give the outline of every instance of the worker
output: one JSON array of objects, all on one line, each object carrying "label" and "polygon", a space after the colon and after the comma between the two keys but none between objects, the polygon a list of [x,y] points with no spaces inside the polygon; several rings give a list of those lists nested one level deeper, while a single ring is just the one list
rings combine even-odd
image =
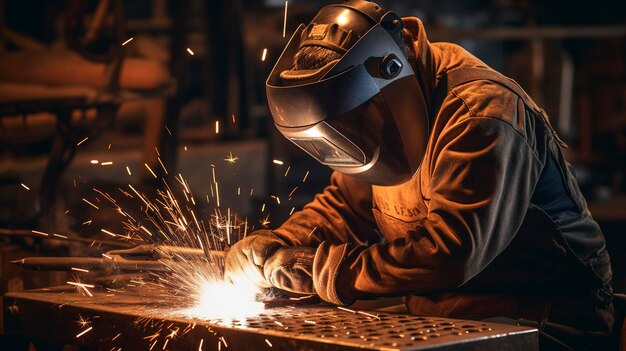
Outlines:
[{"label": "worker", "polygon": [[323,164],[334,170],[327,188],[275,230],[259,230],[233,246],[225,260],[225,279],[236,283],[245,279],[263,288],[273,287],[300,294],[315,294],[332,304],[347,305],[357,300],[404,295],[405,306],[412,314],[481,320],[497,318],[539,329],[541,350],[595,349],[611,331],[613,323],[611,267],[602,231],[592,217],[561,149],[566,146],[558,137],[547,116],[514,81],[497,72],[459,46],[449,43],[429,43],[422,22],[415,17],[402,18],[370,1],[352,0],[323,7],[309,25],[298,27],[266,81],[267,100],[277,129],[288,139]]}]

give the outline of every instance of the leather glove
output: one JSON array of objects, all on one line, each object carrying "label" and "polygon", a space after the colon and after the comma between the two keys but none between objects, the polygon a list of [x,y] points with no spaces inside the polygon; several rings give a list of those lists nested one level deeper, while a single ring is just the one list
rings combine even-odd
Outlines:
[{"label": "leather glove", "polygon": [[225,257],[225,262],[224,279],[234,284],[243,284],[247,285],[252,284],[260,288],[268,288],[272,287],[263,274],[263,266],[268,258],[278,250],[287,244],[279,238],[270,230],[260,230],[252,233],[248,236],[233,245]]},{"label": "leather glove", "polygon": [[266,261],[263,267],[263,273],[267,282],[276,288],[290,292],[300,294],[316,294],[313,284],[313,265],[316,249],[311,247],[284,247],[279,249],[271,256]]}]

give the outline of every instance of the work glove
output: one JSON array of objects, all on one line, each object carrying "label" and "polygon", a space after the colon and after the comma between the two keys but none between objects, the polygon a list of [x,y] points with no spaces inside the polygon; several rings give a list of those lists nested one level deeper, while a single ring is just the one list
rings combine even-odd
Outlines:
[{"label": "work glove", "polygon": [[269,257],[273,255],[278,250],[286,245],[286,243],[269,230],[260,230],[254,232],[245,238],[239,241],[232,246],[225,258],[225,262],[224,279],[234,284],[242,284],[249,285],[250,283],[260,288],[269,288],[273,286],[265,278],[263,271],[263,267]]},{"label": "work glove", "polygon": [[293,293],[300,294],[315,294],[316,292],[313,283],[313,265],[316,249],[311,247],[285,247],[280,248],[267,259],[263,267],[263,273],[266,281],[274,287]]}]

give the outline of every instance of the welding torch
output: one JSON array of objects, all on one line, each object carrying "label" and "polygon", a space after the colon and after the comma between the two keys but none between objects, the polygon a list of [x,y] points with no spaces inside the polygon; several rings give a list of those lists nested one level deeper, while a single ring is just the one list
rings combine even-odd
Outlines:
[{"label": "welding torch", "polygon": [[19,265],[27,269],[51,271],[68,271],[77,269],[91,271],[112,271],[116,270],[130,272],[146,271],[150,272],[165,272],[170,271],[168,260],[185,260],[191,257],[204,257],[209,261],[216,261],[222,259],[227,251],[213,250],[206,250],[194,248],[151,244],[144,244],[129,249],[111,250],[105,253],[102,258],[86,257],[28,257],[10,262]]}]

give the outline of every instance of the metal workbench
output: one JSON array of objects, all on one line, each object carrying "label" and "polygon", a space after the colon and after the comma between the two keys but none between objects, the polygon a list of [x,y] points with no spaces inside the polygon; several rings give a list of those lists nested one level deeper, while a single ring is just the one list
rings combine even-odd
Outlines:
[{"label": "metal workbench", "polygon": [[66,286],[7,294],[4,298],[4,327],[6,335],[25,336],[52,342],[71,344],[102,350],[308,350],[519,350],[538,350],[538,337],[536,329],[515,326],[462,320],[388,313],[355,313],[327,305],[303,306],[290,306],[266,309],[265,313],[239,320],[199,321],[160,313],[168,303],[143,290],[126,289],[118,292],[92,290],[93,297],[81,295],[74,288]]}]

